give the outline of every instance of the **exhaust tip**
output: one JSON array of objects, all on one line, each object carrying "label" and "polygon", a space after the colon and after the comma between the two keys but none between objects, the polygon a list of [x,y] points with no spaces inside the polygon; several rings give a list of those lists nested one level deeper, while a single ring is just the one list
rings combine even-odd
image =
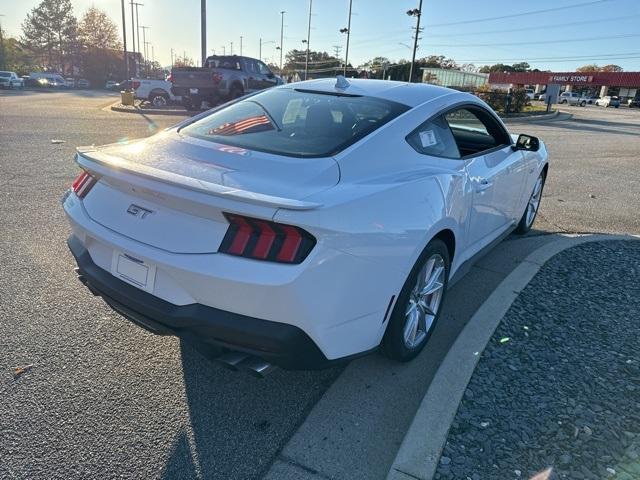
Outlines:
[{"label": "exhaust tip", "polygon": [[216,357],[216,361],[226,368],[236,371],[239,370],[239,364],[243,361],[249,358],[249,355],[239,352],[232,351],[225,354],[217,358]]},{"label": "exhaust tip", "polygon": [[249,374],[258,378],[264,378],[275,369],[275,366],[264,360],[260,358],[256,357],[249,357],[239,365],[242,369],[246,370]]}]

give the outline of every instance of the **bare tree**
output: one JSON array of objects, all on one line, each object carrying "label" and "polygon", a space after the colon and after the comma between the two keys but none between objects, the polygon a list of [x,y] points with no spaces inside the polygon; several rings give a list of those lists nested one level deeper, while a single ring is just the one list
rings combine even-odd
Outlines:
[{"label": "bare tree", "polygon": [[80,21],[79,30],[79,39],[82,45],[87,48],[106,49],[111,49],[115,50],[122,49],[120,41],[118,28],[113,20],[101,9],[92,6],[86,12]]}]

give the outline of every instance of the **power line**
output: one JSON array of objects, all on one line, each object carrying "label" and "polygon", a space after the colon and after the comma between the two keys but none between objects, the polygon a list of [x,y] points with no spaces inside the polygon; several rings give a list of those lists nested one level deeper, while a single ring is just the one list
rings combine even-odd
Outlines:
[{"label": "power line", "polygon": [[[627,38],[640,36],[640,34],[633,33],[631,34],[624,34],[607,36],[593,37],[587,37],[568,39],[542,40],[535,41],[535,45],[544,44],[555,44],[575,42],[579,42],[597,40]],[[440,44],[430,43],[429,47],[479,47],[500,46],[504,46],[506,42],[500,42],[496,43],[484,43],[461,44]],[[516,45],[531,45],[532,41],[526,41],[524,42],[509,42],[505,45],[511,46]]]},{"label": "power line", "polygon": [[640,17],[640,14],[636,14],[632,15],[620,16],[601,19],[590,20],[569,22],[565,22],[557,24],[539,25],[528,27],[522,27],[510,29],[490,30],[469,32],[465,33],[430,34],[428,35],[430,38],[435,37],[452,37],[469,36],[489,34],[500,33],[507,33],[534,30],[538,30],[540,31],[553,28],[563,28],[567,26],[582,25],[592,24],[631,19]]},{"label": "power line", "polygon": [[496,20],[500,20],[510,18],[514,18],[536,14],[552,12],[580,7],[582,7],[614,1],[616,0],[593,0],[591,1],[568,5],[544,9],[527,11],[513,14],[469,20],[428,25],[427,28],[450,26],[484,22]]}]

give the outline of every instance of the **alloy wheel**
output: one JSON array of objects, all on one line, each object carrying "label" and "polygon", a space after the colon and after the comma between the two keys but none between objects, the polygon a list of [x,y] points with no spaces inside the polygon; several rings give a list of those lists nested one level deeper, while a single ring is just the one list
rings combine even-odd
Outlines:
[{"label": "alloy wheel", "polygon": [[418,347],[427,336],[433,326],[443,296],[446,272],[444,259],[441,255],[435,254],[428,258],[417,276],[416,283],[410,294],[405,313],[405,323],[403,331],[403,338],[406,347],[410,349]]},{"label": "alloy wheel", "polygon": [[540,175],[537,180],[527,206],[526,218],[526,222],[527,228],[531,226],[535,218],[540,204],[543,182],[543,177],[544,176]]}]

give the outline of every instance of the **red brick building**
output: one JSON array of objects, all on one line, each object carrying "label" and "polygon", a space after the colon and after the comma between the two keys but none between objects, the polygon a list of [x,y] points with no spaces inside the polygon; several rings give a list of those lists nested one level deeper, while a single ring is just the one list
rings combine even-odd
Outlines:
[{"label": "red brick building", "polygon": [[618,95],[623,101],[629,98],[640,97],[640,72],[516,72],[512,73],[506,72],[498,72],[489,74],[489,81],[490,85],[519,86],[530,86],[535,88],[537,93],[542,92],[547,84],[561,84],[563,91],[575,91],[589,95],[601,96],[610,95]]}]

